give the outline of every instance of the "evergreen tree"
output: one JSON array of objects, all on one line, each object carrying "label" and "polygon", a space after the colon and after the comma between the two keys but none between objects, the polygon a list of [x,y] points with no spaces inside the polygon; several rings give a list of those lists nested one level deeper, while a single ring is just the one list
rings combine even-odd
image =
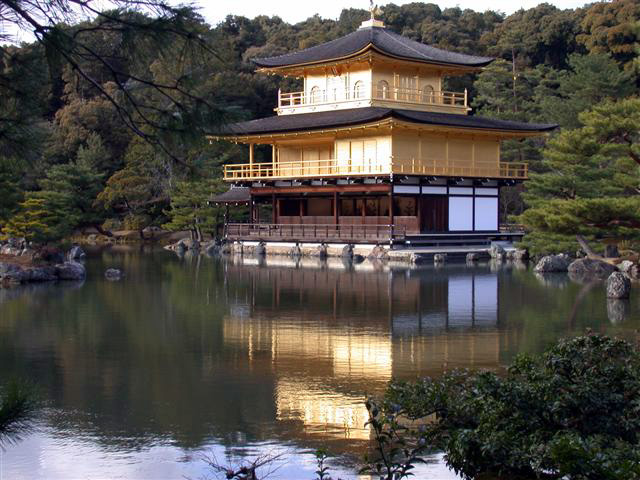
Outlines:
[{"label": "evergreen tree", "polygon": [[23,237],[29,241],[41,244],[60,239],[67,232],[62,232],[54,229],[53,226],[59,224],[59,220],[56,213],[51,211],[51,205],[46,203],[44,198],[39,197],[36,193],[29,193],[24,201],[20,203],[20,208],[17,214],[12,217],[4,228],[4,236],[9,237]]},{"label": "evergreen tree", "polygon": [[189,230],[192,234],[192,238],[202,241],[204,233],[211,233],[214,237],[218,232],[218,227],[221,222],[222,208],[209,202],[211,195],[224,191],[225,187],[221,179],[202,179],[200,180],[178,182],[171,194],[171,208],[165,212],[170,221],[163,226],[168,230],[175,231]]},{"label": "evergreen tree", "polygon": [[3,229],[3,226],[16,210],[23,197],[19,184],[19,178],[15,168],[6,160],[0,158],[0,233]]},{"label": "evergreen tree", "polygon": [[134,138],[129,146],[125,160],[125,167],[117,171],[107,180],[105,188],[96,198],[95,207],[102,206],[106,211],[111,209],[124,218],[126,228],[137,230],[143,239],[143,229],[151,224],[154,217],[158,217],[169,201],[168,193],[172,180],[170,161],[148,144],[139,139]]},{"label": "evergreen tree", "polygon": [[625,69],[639,73],[637,59],[639,53],[638,49],[640,44],[640,4],[635,0],[618,0],[611,2],[602,2],[594,3],[586,13],[581,25],[582,32],[577,38],[590,52],[610,54],[623,65]]},{"label": "evergreen tree", "polygon": [[542,117],[547,121],[557,123],[566,128],[578,128],[581,124],[577,115],[606,99],[625,98],[635,92],[635,80],[632,73],[623,71],[615,61],[605,54],[576,55],[569,57],[569,69],[561,72],[547,71],[546,75],[550,78],[536,88],[535,102],[540,108]]},{"label": "evergreen tree", "polygon": [[576,247],[573,239],[576,234],[634,239],[640,238],[640,136],[638,129],[640,122],[640,99],[632,98],[626,100],[602,103],[590,111],[580,114],[580,121],[585,126],[575,130],[564,131],[551,141],[544,153],[544,173],[533,174],[526,186],[527,192],[524,197],[529,208],[516,219],[532,232],[525,237],[525,241],[535,252],[556,251],[559,245]]}]

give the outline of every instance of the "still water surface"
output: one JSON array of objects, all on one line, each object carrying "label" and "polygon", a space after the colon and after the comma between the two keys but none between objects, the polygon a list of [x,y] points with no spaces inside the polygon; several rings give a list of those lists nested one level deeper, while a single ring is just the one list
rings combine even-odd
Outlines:
[{"label": "still water surface", "polygon": [[[15,374],[38,384],[46,403],[35,433],[0,453],[0,480],[43,479],[145,479],[216,478],[204,459],[211,458],[222,464],[239,464],[243,458],[282,454],[272,478],[312,479],[315,466],[312,451],[326,446],[335,457],[331,464],[334,477],[359,479],[355,465],[365,451],[367,440],[365,397],[381,393],[391,378],[411,379],[459,367],[499,369],[521,352],[538,353],[558,339],[591,329],[635,340],[640,324],[640,289],[634,288],[630,302],[607,302],[602,284],[592,288],[570,281],[565,274],[541,278],[520,265],[493,265],[408,268],[363,264],[350,269],[337,260],[324,264],[308,259],[299,264],[287,259],[182,259],[163,251],[145,252],[114,249],[93,254],[87,261],[88,280],[80,284],[40,285],[0,291],[0,380]],[[455,480],[438,454],[421,471],[420,478]],[[120,282],[108,282],[101,276],[107,267],[123,268],[128,277]]]}]

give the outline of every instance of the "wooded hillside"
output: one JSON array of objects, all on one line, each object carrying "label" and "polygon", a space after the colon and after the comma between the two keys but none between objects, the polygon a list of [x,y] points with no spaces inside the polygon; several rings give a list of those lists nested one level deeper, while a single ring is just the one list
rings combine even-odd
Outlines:
[{"label": "wooded hillside", "polygon": [[[325,42],[354,31],[369,14],[366,10],[344,9],[337,21],[314,17],[293,26],[276,17],[259,16],[253,19],[231,16],[212,28],[193,9],[179,9],[171,18],[131,10],[129,2],[115,2],[121,8],[97,14],[92,22],[68,23],[50,20],[32,44],[0,46],[0,232],[41,241],[58,240],[80,227],[140,229],[152,225],[194,229],[195,211],[206,209],[206,221],[197,228],[213,231],[216,209],[205,205],[209,192],[222,190],[220,165],[230,161],[243,162],[247,155],[239,145],[209,144],[204,136],[224,122],[272,115],[279,87],[288,92],[296,87],[295,80],[255,74],[251,58],[280,54]],[[545,3],[507,16],[492,11],[478,12],[423,3],[383,6],[381,18],[392,31],[434,46],[465,53],[499,58],[480,75],[451,79],[447,90],[468,89],[475,114],[534,122],[557,123],[562,127],[551,138],[506,142],[502,159],[529,162],[533,174],[524,191],[520,188],[504,192],[503,209],[533,232],[526,241],[537,251],[572,248],[573,234],[610,235],[634,241],[640,229],[640,99],[640,4],[634,0],[618,0],[565,11]],[[11,19],[17,1],[0,8],[0,18]],[[37,28],[14,22],[21,29]],[[12,40],[5,31],[0,40]]]}]

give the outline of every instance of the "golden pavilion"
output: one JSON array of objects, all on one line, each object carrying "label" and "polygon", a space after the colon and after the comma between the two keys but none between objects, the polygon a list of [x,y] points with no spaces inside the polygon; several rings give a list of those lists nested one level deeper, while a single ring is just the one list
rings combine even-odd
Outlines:
[{"label": "golden pavilion", "polygon": [[[250,223],[227,225],[226,236],[231,240],[355,243],[409,243],[427,235],[453,238],[494,238],[499,232],[499,188],[527,180],[528,164],[500,161],[501,140],[543,135],[557,126],[501,120],[472,115],[467,92],[444,91],[444,78],[478,72],[494,59],[451,52],[425,45],[392,32],[373,16],[356,31],[332,41],[285,55],[253,60],[261,73],[301,78],[303,86],[300,92],[278,92],[276,115],[230,125],[217,138],[249,146],[249,161],[224,165],[224,179],[232,188],[214,200],[222,203],[245,202],[250,206]],[[255,162],[254,147],[270,145],[271,157],[267,162]]]}]

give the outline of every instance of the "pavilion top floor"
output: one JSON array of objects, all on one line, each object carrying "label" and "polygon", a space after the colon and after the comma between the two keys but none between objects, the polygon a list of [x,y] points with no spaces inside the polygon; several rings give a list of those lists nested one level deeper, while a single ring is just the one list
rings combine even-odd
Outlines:
[{"label": "pavilion top floor", "polygon": [[479,71],[494,59],[447,51],[432,47],[399,35],[385,28],[381,22],[372,19],[350,34],[328,42],[298,51],[274,57],[254,59],[260,72],[298,78],[303,84],[298,91],[286,92],[278,91],[276,112],[280,115],[296,114],[375,106],[460,114],[466,115],[470,110],[467,91],[446,91],[444,80],[447,76],[462,75]]}]

